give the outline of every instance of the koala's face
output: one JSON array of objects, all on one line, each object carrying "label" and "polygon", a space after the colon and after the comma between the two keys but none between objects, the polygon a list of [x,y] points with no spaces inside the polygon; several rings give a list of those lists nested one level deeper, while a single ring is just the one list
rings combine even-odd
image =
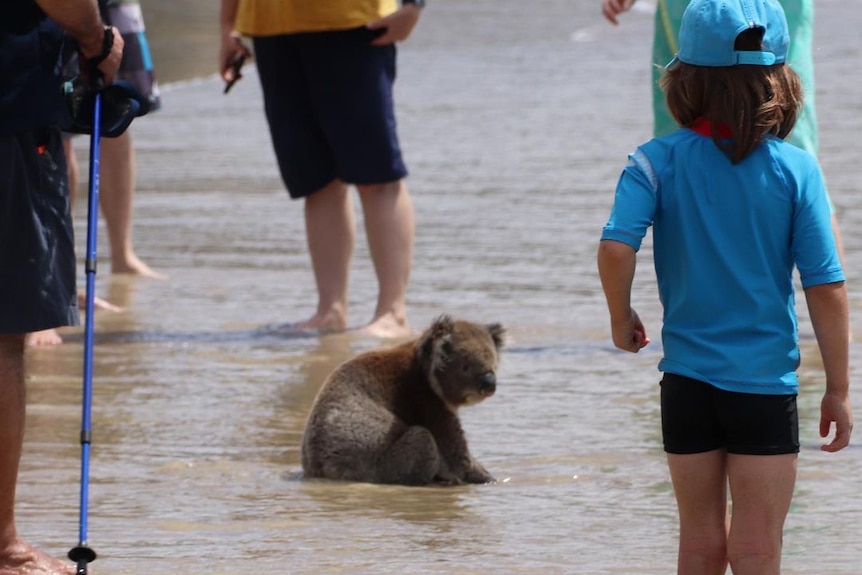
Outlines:
[{"label": "koala's face", "polygon": [[429,380],[435,392],[453,409],[466,405],[475,404],[494,394],[496,390],[496,372],[499,360],[498,352],[502,344],[503,327],[498,324],[484,325],[460,321],[456,322],[449,320],[441,326],[446,320],[438,320],[426,336],[430,354],[429,371]]}]

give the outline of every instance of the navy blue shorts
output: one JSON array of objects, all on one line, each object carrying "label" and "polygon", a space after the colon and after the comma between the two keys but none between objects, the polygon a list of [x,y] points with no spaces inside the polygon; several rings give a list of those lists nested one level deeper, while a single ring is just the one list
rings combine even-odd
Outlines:
[{"label": "navy blue shorts", "polygon": [[65,158],[59,129],[46,129],[28,132],[0,134],[0,334],[22,334],[61,326],[78,324],[74,241]]},{"label": "navy blue shorts", "polygon": [[737,393],[726,391],[704,382],[671,373],[665,373],[661,382],[661,413],[664,448],[666,452],[676,454],[702,453],[724,448],[728,453],[752,455],[772,455],[798,453],[800,449],[796,395],[772,395]]},{"label": "navy blue shorts", "polygon": [[337,179],[353,184],[381,184],[400,180],[407,174],[397,136],[393,99],[393,85],[396,74],[396,49],[394,45],[372,46],[371,42],[380,32],[362,28],[348,30],[294,34],[254,38],[255,57],[264,97],[265,110],[275,153],[283,180],[292,199],[306,197]]}]

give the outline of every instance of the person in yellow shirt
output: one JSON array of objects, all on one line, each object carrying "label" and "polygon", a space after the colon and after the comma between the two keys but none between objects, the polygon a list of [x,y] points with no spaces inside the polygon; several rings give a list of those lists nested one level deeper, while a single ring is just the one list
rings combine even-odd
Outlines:
[{"label": "person in yellow shirt", "polygon": [[375,337],[403,337],[409,335],[405,300],[411,266],[414,232],[413,206],[404,179],[407,174],[397,135],[392,91],[396,70],[396,43],[407,38],[419,20],[424,0],[372,0],[330,0],[321,3],[302,0],[221,0],[221,45],[219,59],[221,76],[229,83],[238,79],[237,59],[251,55],[241,37],[251,37],[264,98],[264,107],[280,172],[291,199],[304,199],[306,235],[318,292],[318,310],[295,328],[332,332],[346,330],[348,323],[347,297],[349,268],[356,232],[349,185],[356,187],[362,207],[369,248],[380,288],[374,317],[361,330]]}]

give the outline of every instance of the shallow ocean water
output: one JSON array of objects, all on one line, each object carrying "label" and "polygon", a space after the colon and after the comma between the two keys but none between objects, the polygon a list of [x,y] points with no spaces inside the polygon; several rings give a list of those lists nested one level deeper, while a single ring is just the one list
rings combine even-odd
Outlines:
[{"label": "shallow ocean water", "polygon": [[[660,575],[675,571],[676,512],[660,442],[658,398],[659,318],[648,246],[642,251],[634,299],[654,342],[637,356],[613,350],[595,265],[595,247],[627,152],[650,135],[649,62],[652,7],[644,2],[615,29],[604,22],[595,2],[550,1],[539,7],[510,0],[438,0],[426,10],[413,37],[400,47],[397,98],[399,124],[417,216],[415,264],[409,301],[412,326],[419,331],[440,313],[508,326],[497,395],[461,413],[472,451],[499,480],[496,484],[453,488],[415,488],[303,481],[300,477],[298,439],[316,390],[335,365],[380,343],[350,333],[323,337],[291,336],[274,328],[309,315],[316,296],[306,253],[301,204],[288,201],[275,168],[253,65],[227,97],[215,77],[217,8],[201,0],[151,1],[144,5],[157,71],[164,84],[164,108],[132,127],[138,153],[135,235],[138,255],[171,278],[165,281],[110,276],[104,228],[100,232],[98,294],[126,310],[97,313],[89,542],[100,555],[93,571],[117,575],[297,573],[630,574]],[[60,348],[29,350],[28,426],[17,510],[24,536],[61,556],[77,542],[82,331],[73,328]],[[857,444],[834,456],[818,451],[817,421],[823,375],[803,301],[799,299],[804,353],[800,402],[803,449],[794,504],[786,524],[784,574],[857,575],[862,564],[862,451]],[[858,85],[850,72],[860,60],[860,14],[837,0],[821,0],[817,6],[817,71],[823,166],[843,226],[853,319],[858,321],[861,232],[854,146],[862,118]],[[377,288],[361,232],[352,269],[351,323],[358,326],[370,317]],[[85,201],[75,207],[79,244],[85,239]],[[860,343],[851,345],[853,366],[862,365]],[[86,141],[78,139],[79,156],[86,163]]]}]

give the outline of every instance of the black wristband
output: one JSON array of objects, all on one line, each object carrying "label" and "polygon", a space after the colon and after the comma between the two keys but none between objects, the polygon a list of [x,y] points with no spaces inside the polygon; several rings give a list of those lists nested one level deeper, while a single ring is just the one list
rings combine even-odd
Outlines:
[{"label": "black wristband", "polygon": [[114,42],[114,37],[113,28],[110,26],[104,26],[103,40],[102,45],[102,51],[98,56],[88,59],[89,64],[94,68],[99,66],[111,53]]},{"label": "black wristband", "polygon": [[402,5],[408,5],[410,4],[415,5],[419,8],[423,8],[426,4],[426,0],[402,0]]}]

